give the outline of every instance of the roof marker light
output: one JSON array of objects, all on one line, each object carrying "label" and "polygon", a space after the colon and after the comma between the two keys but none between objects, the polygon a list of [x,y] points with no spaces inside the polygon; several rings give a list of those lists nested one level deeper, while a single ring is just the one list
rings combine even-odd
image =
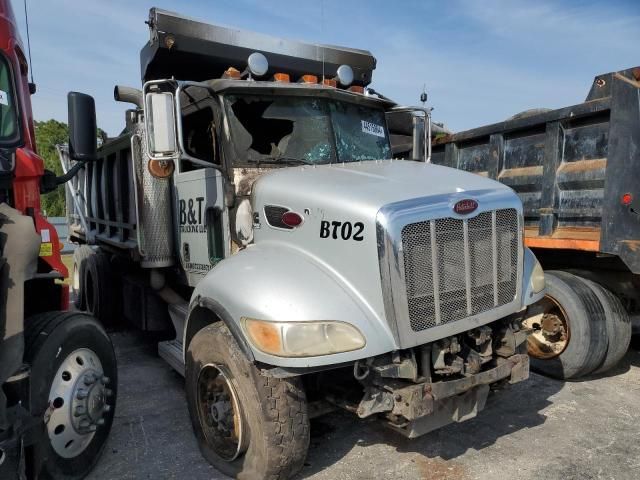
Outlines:
[{"label": "roof marker light", "polygon": [[232,79],[237,80],[241,79],[241,72],[235,68],[234,67],[230,67],[223,73],[222,78],[225,79]]},{"label": "roof marker light", "polygon": [[318,83],[318,77],[314,75],[306,74],[307,75],[303,75],[299,80],[299,83],[311,84],[315,84]]},{"label": "roof marker light", "polygon": [[322,84],[329,87],[336,88],[337,86],[337,81],[334,79],[324,79],[322,83],[324,83]]},{"label": "roof marker light", "polygon": [[350,87],[347,89],[351,92],[360,94],[364,94],[365,91],[363,86],[360,86],[354,85]]},{"label": "roof marker light", "polygon": [[285,73],[275,73],[273,79],[275,82],[288,83],[290,82],[290,78],[289,74]]}]

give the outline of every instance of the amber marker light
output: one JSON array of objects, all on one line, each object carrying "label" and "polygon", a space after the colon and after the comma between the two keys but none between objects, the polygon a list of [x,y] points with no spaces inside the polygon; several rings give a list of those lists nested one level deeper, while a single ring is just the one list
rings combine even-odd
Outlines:
[{"label": "amber marker light", "polygon": [[237,69],[233,67],[230,67],[223,73],[222,78],[225,79],[233,79],[237,80],[241,79],[241,72]]},{"label": "amber marker light", "polygon": [[148,169],[152,176],[159,178],[165,178],[170,177],[174,170],[174,166],[173,161],[165,160],[149,160],[148,165]]},{"label": "amber marker light", "polygon": [[283,73],[275,73],[273,78],[275,82],[285,83],[289,83],[290,82],[290,78],[289,74]]},{"label": "amber marker light", "polygon": [[299,81],[300,83],[309,84],[317,84],[318,82],[318,77],[314,75],[306,74],[301,77]]},{"label": "amber marker light", "polygon": [[280,326],[278,324],[253,320],[254,319],[244,319],[245,328],[250,337],[252,343],[262,351],[269,354],[276,355],[282,355],[282,350],[281,334],[279,330]]}]

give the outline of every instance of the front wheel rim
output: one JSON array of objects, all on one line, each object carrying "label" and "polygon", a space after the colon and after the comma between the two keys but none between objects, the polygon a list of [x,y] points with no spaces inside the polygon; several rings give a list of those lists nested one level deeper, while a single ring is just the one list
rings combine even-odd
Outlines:
[{"label": "front wheel rim", "polygon": [[523,322],[526,327],[532,330],[531,336],[529,334],[527,345],[529,355],[537,359],[544,360],[550,360],[559,356],[565,351],[569,344],[570,340],[570,329],[567,314],[558,301],[547,294],[543,299],[531,307],[530,314]]},{"label": "front wheel rim", "polygon": [[48,399],[48,407],[43,418],[53,450],[62,458],[75,458],[84,452],[91,442],[97,430],[105,424],[105,414],[111,410],[111,406],[107,404],[107,399],[114,393],[106,387],[110,379],[104,375],[102,364],[97,354],[92,349],[82,348],[72,352],[63,360],[52,381]]},{"label": "front wheel rim", "polygon": [[198,377],[196,395],[198,418],[208,444],[220,458],[228,462],[234,461],[245,452],[248,446],[247,432],[243,413],[240,407],[236,390],[231,380],[230,372],[222,365],[206,364],[200,371]]}]

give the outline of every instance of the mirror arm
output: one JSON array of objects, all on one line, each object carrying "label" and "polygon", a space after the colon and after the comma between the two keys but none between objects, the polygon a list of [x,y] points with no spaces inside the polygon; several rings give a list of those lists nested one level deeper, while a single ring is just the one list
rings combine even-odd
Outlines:
[{"label": "mirror arm", "polygon": [[84,168],[85,164],[90,160],[80,160],[69,169],[66,173],[61,176],[56,177],[56,186],[63,184],[67,182],[73,178],[78,172],[82,168]]},{"label": "mirror arm", "polygon": [[45,170],[44,174],[41,178],[40,187],[40,192],[44,194],[55,190],[58,186],[66,183],[74,177],[78,173],[81,168],[83,168],[88,161],[86,160],[80,160],[64,174],[60,176],[56,176],[55,173],[49,170]]}]

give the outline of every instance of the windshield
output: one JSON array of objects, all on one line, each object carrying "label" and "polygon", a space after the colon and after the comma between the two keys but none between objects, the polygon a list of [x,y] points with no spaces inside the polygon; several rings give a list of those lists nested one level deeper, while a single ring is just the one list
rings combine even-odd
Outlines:
[{"label": "windshield", "polygon": [[304,97],[241,95],[230,95],[225,98],[232,136],[231,140],[239,163],[248,163],[319,164],[382,159],[389,158],[391,152],[383,110],[335,100]]},{"label": "windshield", "polygon": [[15,101],[15,96],[13,93],[12,78],[10,68],[4,56],[0,55],[0,147],[14,146],[18,142],[20,137],[19,133]]}]

